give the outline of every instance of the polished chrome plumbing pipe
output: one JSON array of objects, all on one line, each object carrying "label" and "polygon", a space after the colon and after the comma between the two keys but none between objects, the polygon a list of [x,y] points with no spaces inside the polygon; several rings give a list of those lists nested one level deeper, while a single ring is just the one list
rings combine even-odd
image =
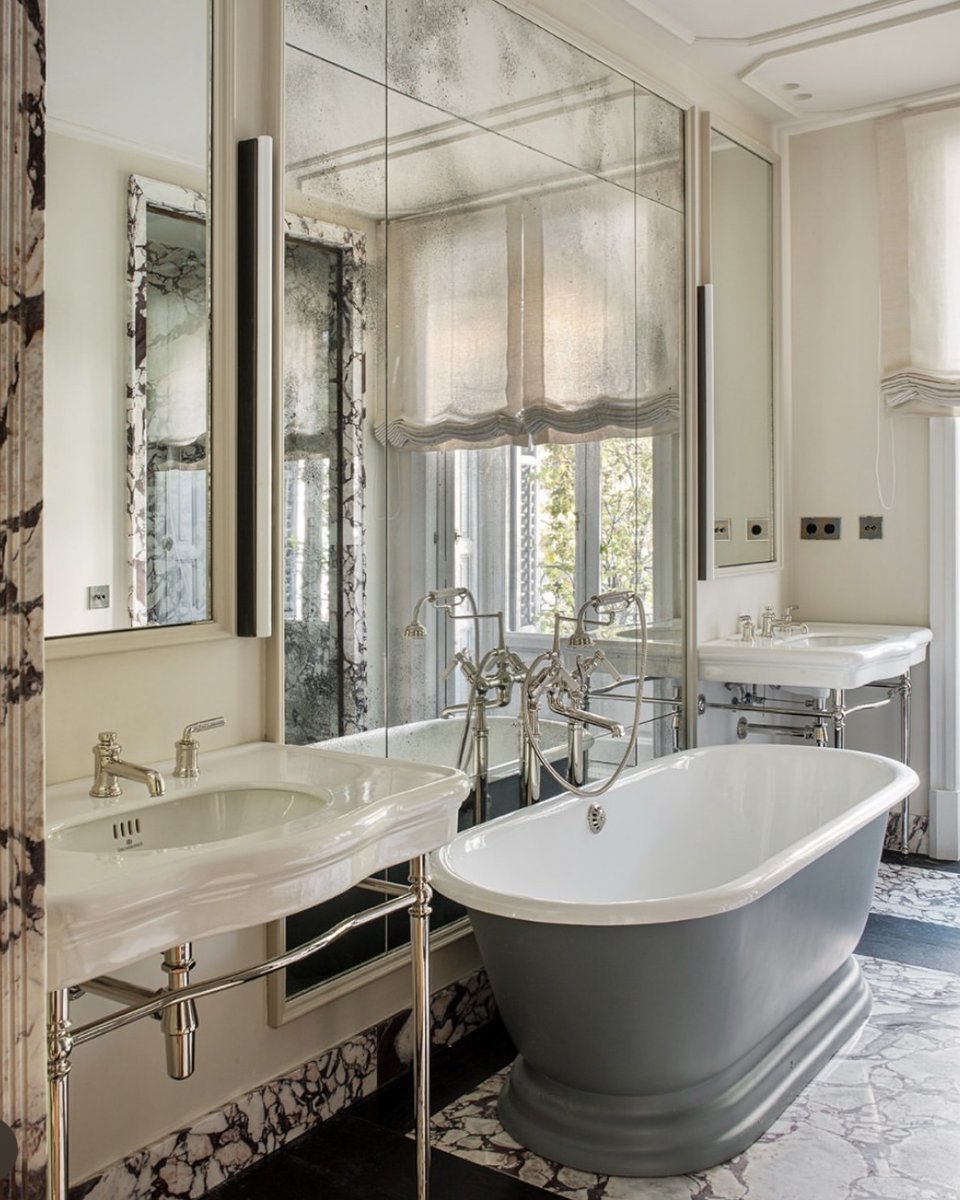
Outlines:
[{"label": "polished chrome plumbing pipe", "polygon": [[[48,993],[48,1073],[50,1121],[48,1191],[49,1200],[67,1200],[69,1180],[68,1151],[69,1076],[73,1048],[142,1019],[261,978],[292,965],[321,950],[354,929],[407,908],[410,914],[413,984],[415,1124],[417,1173],[417,1200],[428,1200],[429,1184],[429,920],[431,893],[424,855],[410,861],[410,886],[395,894],[400,885],[374,879],[363,881],[372,889],[392,896],[385,902],[346,919],[304,944],[253,966],[238,969],[206,981],[146,996],[122,1011],[73,1028],[68,1015],[71,998],[82,993],[82,988],[61,988]],[[89,989],[102,995],[111,990],[117,996],[119,982],[100,976]],[[140,996],[136,985],[129,985],[129,995]]]},{"label": "polished chrome plumbing pipe", "polygon": [[[750,702],[724,703],[708,701],[704,695],[698,696],[697,710],[701,715],[708,709],[753,713],[770,716],[812,717],[822,727],[828,720],[833,722],[834,744],[836,748],[844,748],[846,721],[851,714],[887,707],[896,695],[900,702],[900,761],[908,765],[910,756],[912,713],[911,703],[912,683],[909,668],[895,680],[874,680],[862,686],[887,690],[887,696],[883,700],[851,706],[845,704],[845,692],[841,689],[831,690],[829,706],[818,706],[811,702],[795,708],[784,705],[755,704]],[[901,820],[900,839],[901,853],[909,853],[910,795],[901,801]],[[747,732],[785,733],[788,727],[754,724],[747,722]],[[814,738],[820,744],[824,743],[818,738]]]}]

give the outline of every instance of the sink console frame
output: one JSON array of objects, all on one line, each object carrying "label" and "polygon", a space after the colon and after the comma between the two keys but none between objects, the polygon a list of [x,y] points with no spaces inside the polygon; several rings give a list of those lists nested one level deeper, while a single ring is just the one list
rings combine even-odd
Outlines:
[{"label": "sink console frame", "polygon": [[321,950],[354,929],[385,916],[407,909],[410,916],[414,1031],[413,1080],[414,1087],[417,1200],[427,1200],[429,1189],[429,1053],[430,1047],[429,920],[432,891],[426,869],[426,858],[422,855],[410,860],[409,887],[371,878],[360,885],[389,897],[382,903],[346,919],[304,944],[260,963],[202,982],[183,986],[185,980],[171,980],[171,986],[134,1003],[116,1013],[74,1028],[69,1017],[71,1000],[88,990],[116,999],[140,995],[141,988],[102,976],[86,986],[58,988],[48,995],[48,1075],[50,1118],[50,1163],[48,1191],[49,1200],[68,1200],[68,1128],[69,1076],[74,1048],[148,1016],[160,1017],[177,1006],[192,1006],[196,1000],[273,974]]},{"label": "sink console frame", "polygon": [[[844,748],[847,717],[858,712],[883,708],[898,698],[900,706],[900,761],[909,764],[911,737],[911,704],[912,686],[909,667],[902,674],[892,679],[871,681],[862,686],[886,690],[887,695],[879,701],[854,705],[847,705],[844,689],[836,688],[830,690],[825,702],[810,701],[805,704],[769,703],[755,699],[736,700],[731,703],[709,702],[702,693],[698,698],[698,711],[701,715],[708,709],[734,711],[741,714],[737,732],[741,740],[753,732],[806,739],[820,746],[826,745],[832,731],[832,745],[837,748]],[[900,836],[901,850],[905,855],[909,851],[910,795],[901,801]],[[749,721],[748,713],[768,717],[803,718],[807,723],[803,726],[775,724]]]}]

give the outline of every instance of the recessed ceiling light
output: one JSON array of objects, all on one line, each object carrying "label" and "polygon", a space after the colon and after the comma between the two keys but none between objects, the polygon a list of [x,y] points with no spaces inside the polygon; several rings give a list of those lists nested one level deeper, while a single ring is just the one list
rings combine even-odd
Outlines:
[{"label": "recessed ceiling light", "polygon": [[798,92],[795,97],[796,100],[804,101],[812,99],[812,93],[806,92]]},{"label": "recessed ceiling light", "polygon": [[788,91],[793,91],[799,89],[800,85],[798,83],[794,83],[790,82],[783,85],[783,90]]}]

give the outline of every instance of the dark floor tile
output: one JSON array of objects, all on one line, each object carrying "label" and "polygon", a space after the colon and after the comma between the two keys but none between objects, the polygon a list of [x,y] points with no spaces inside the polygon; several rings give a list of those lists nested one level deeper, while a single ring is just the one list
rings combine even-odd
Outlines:
[{"label": "dark floor tile", "polygon": [[871,913],[856,952],[862,954],[912,965],[931,968],[960,974],[960,930],[925,922],[879,914]]},{"label": "dark floor tile", "polygon": [[[415,1144],[411,1138],[347,1114],[340,1114],[290,1146],[287,1151],[309,1164],[317,1174],[317,1195],[326,1200],[415,1200],[416,1190]],[[549,1194],[541,1189],[486,1167],[480,1166],[445,1152],[434,1150],[431,1155],[430,1182],[430,1200],[544,1200]]]},{"label": "dark floor tile", "polygon": [[[453,1045],[434,1051],[431,1062],[431,1111],[436,1112],[473,1089],[481,1082],[512,1061],[517,1053],[498,1017],[488,1024],[469,1034]],[[401,1133],[407,1132],[414,1126],[412,1075],[408,1071],[349,1108],[350,1114]]]},{"label": "dark floor tile", "polygon": [[930,858],[924,855],[910,854],[904,854],[893,851],[885,851],[883,855],[883,861],[917,868],[941,871],[960,874],[960,862],[938,860]]},{"label": "dark floor tile", "polygon": [[320,1186],[317,1169],[307,1162],[281,1151],[270,1156],[261,1163],[243,1172],[207,1194],[207,1200],[288,1200],[317,1200]]}]

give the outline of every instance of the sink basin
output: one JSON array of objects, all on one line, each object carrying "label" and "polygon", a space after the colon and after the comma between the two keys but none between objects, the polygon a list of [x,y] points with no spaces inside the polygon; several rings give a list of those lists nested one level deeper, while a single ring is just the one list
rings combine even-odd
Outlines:
[{"label": "sink basin", "polygon": [[164,773],[167,795],[152,800],[140,784],[123,781],[123,795],[115,801],[90,798],[88,777],[47,789],[47,898],[49,987],[60,988],[109,972],[181,942],[256,925],[305,909],[342,892],[371,873],[417,856],[449,841],[457,833],[457,811],[470,790],[466,776],[455,769],[300,747],[258,743],[204,754],[199,781],[175,779],[172,762],[151,764]]},{"label": "sink basin", "polygon": [[810,623],[807,632],[772,640],[756,639],[752,645],[735,636],[705,642],[698,648],[699,676],[702,680],[752,684],[774,684],[835,689],[855,688],[877,680],[896,677],[925,659],[932,631],[921,627],[827,623]]},{"label": "sink basin", "polygon": [[283,788],[246,788],[239,787],[186,795],[146,804],[123,815],[108,815],[61,828],[51,835],[49,846],[72,852],[103,854],[145,853],[222,841],[257,833],[265,833],[276,827],[314,816],[333,801],[329,793],[314,794]]}]

